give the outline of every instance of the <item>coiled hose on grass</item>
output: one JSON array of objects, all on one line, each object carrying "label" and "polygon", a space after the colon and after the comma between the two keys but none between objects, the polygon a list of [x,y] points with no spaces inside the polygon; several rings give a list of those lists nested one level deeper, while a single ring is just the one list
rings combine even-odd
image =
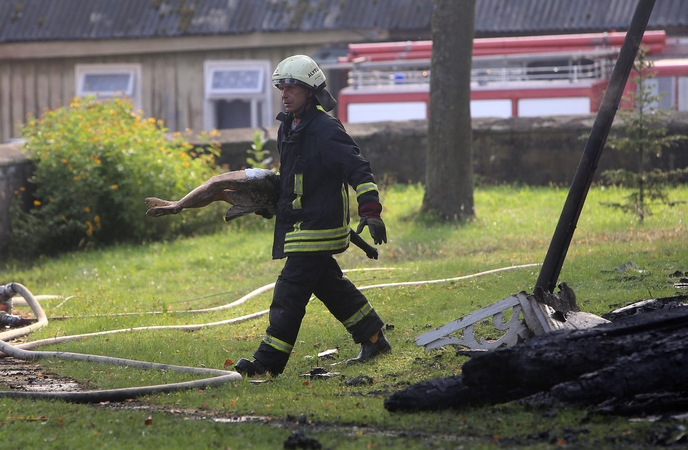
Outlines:
[{"label": "coiled hose on grass", "polygon": [[[28,326],[0,333],[0,353],[23,360],[35,360],[46,358],[104,363],[150,370],[169,370],[177,372],[213,376],[208,378],[193,381],[150,386],[91,391],[69,392],[46,392],[0,391],[0,397],[23,398],[57,399],[78,403],[95,403],[107,401],[121,401],[142,396],[191,389],[203,389],[207,387],[224,385],[229,382],[241,380],[242,376],[238,372],[154,363],[111,357],[65,352],[49,352],[28,350],[44,345],[55,344],[98,335],[147,330],[164,329],[176,329],[192,331],[207,327],[231,324],[253,319],[267,314],[270,310],[265,310],[227,320],[208,323],[180,326],[153,326],[121,329],[85,334],[51,338],[13,346],[4,341],[25,335],[48,324],[48,319],[39,303],[28,289],[18,283],[10,283],[8,286],[16,293],[22,296],[37,318],[37,322]],[[464,276],[432,280],[389,283],[359,287],[360,290],[441,283],[463,280],[501,272],[534,267],[540,264],[526,264],[501,268]],[[203,310],[194,310],[189,312],[207,312],[230,308],[243,303],[253,297],[274,288],[274,282],[255,290],[243,297],[227,305]]]},{"label": "coiled hose on grass", "polygon": [[39,321],[28,326],[0,333],[0,350],[7,355],[24,360],[35,360],[46,358],[95,362],[127,366],[142,369],[168,370],[185,373],[211,375],[212,377],[193,381],[150,386],[106,390],[71,392],[36,392],[14,391],[0,391],[0,397],[23,398],[59,399],[72,402],[85,403],[94,403],[106,401],[120,401],[147,395],[190,389],[204,389],[212,386],[216,386],[243,379],[238,372],[221,370],[161,364],[119,358],[64,352],[43,352],[24,350],[11,345],[4,340],[11,339],[27,334],[48,324],[48,320],[42,308],[29,290],[19,283],[10,283],[10,288],[23,297],[36,316]]}]

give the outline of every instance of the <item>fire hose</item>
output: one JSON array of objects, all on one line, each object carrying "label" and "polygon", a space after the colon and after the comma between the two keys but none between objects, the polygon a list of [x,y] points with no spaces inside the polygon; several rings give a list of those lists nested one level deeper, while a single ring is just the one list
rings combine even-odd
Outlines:
[{"label": "fire hose", "polygon": [[28,326],[11,330],[0,334],[0,350],[7,355],[24,360],[36,360],[46,358],[106,363],[144,369],[170,370],[176,372],[209,375],[213,377],[193,381],[150,386],[106,390],[71,392],[44,392],[0,391],[0,397],[23,398],[59,399],[67,401],[82,403],[94,403],[106,401],[120,401],[141,396],[190,389],[202,389],[213,386],[218,386],[233,381],[241,380],[242,376],[238,372],[221,370],[161,364],[118,358],[65,352],[53,352],[31,351],[18,348],[4,341],[25,335],[48,324],[47,317],[42,308],[31,292],[19,283],[11,283],[0,289],[0,295],[19,294],[23,297],[37,318],[37,322]]},{"label": "fire hose", "polygon": [[[207,375],[211,377],[192,381],[140,387],[72,392],[46,392],[0,391],[0,397],[55,399],[78,403],[95,403],[107,401],[121,401],[142,396],[191,389],[202,389],[242,380],[242,376],[238,372],[225,370],[201,368],[155,363],[112,357],[57,351],[52,352],[27,350],[43,345],[55,344],[98,335],[126,332],[159,329],[177,329],[192,331],[207,327],[237,323],[267,314],[269,309],[226,320],[209,323],[180,326],[155,326],[121,329],[85,334],[51,338],[13,346],[5,341],[28,334],[47,325],[48,319],[39,303],[30,291],[20,283],[11,283],[0,287],[0,302],[4,298],[11,298],[16,294],[21,295],[36,317],[37,321],[29,325],[0,333],[0,353],[22,360],[36,360],[47,358],[103,363],[130,367],[147,370],[167,370],[181,373]],[[495,269],[469,275],[442,279],[379,284],[359,287],[359,290],[431,284],[458,281],[506,271],[535,267],[541,264],[525,264]],[[274,288],[274,283],[270,283],[227,305],[203,310],[194,310],[198,312],[206,312],[236,306],[257,295]]]}]

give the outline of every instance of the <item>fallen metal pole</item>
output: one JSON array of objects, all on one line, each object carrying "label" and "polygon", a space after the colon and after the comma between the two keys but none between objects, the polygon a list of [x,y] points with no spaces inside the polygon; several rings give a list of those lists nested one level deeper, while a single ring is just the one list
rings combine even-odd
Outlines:
[{"label": "fallen metal pole", "polygon": [[553,293],[588,192],[617,110],[645,30],[656,0],[639,0],[606,91],[575,175],[536,284],[547,292]]}]

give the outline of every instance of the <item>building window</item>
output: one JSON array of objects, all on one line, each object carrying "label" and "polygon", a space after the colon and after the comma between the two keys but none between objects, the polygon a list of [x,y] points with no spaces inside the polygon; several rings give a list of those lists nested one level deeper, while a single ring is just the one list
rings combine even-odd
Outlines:
[{"label": "building window", "polygon": [[107,99],[115,97],[125,97],[130,99],[135,109],[141,109],[141,91],[140,93],[141,67],[139,64],[78,64],[75,69],[76,79],[76,95],[80,97],[91,95],[101,99]]},{"label": "building window", "polygon": [[211,69],[210,78],[210,93],[216,95],[251,94],[259,94],[263,92],[264,76],[264,71],[258,68],[245,68],[247,69],[233,68],[216,67]]},{"label": "building window", "polygon": [[266,60],[229,60],[225,61],[206,61],[204,66],[205,94],[205,129],[254,128],[266,126],[270,123],[272,111],[269,78],[270,62]]}]

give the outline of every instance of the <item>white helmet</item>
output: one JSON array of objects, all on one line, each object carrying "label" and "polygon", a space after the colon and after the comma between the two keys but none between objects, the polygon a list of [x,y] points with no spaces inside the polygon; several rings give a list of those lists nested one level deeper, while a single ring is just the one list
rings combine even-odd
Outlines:
[{"label": "white helmet", "polygon": [[296,84],[304,86],[314,91],[314,95],[322,107],[327,111],[332,110],[336,104],[336,102],[329,92],[325,89],[326,85],[326,77],[322,71],[312,58],[305,55],[295,55],[287,58],[280,62],[273,73],[272,78],[273,85],[276,87],[280,84]]}]

